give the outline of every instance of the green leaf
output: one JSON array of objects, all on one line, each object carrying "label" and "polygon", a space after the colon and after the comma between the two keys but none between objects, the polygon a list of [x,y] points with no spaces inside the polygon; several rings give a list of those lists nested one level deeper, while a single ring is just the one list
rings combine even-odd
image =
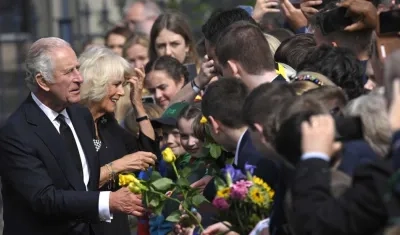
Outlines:
[{"label": "green leaf", "polygon": [[203,195],[197,194],[199,195],[195,195],[192,199],[192,204],[196,207],[197,207],[203,203],[204,202],[208,202],[208,201]]},{"label": "green leaf", "polygon": [[190,187],[190,184],[187,178],[186,178],[180,177],[182,178],[179,178],[176,182],[177,185],[181,187],[187,186],[185,187]]},{"label": "green leaf", "polygon": [[165,192],[171,189],[174,185],[173,181],[171,179],[167,178],[161,178],[155,181],[151,184],[156,190],[163,192]]},{"label": "green leaf", "polygon": [[192,171],[191,167],[186,167],[179,172],[181,176],[181,178],[189,176]]},{"label": "green leaf", "polygon": [[210,149],[213,145],[213,143],[209,143],[203,147]]},{"label": "green leaf", "polygon": [[187,200],[184,200],[182,203],[182,207],[188,209],[190,209],[190,203],[192,203],[187,201]]},{"label": "green leaf", "polygon": [[220,146],[216,144],[212,144],[210,150],[210,155],[215,159],[216,159],[221,155],[222,151],[221,147]]},{"label": "green leaf", "polygon": [[150,198],[152,199],[150,200],[149,204],[151,208],[155,208],[159,206],[160,202],[158,195],[156,195]]},{"label": "green leaf", "polygon": [[218,191],[220,188],[224,188],[228,186],[227,185],[225,181],[219,177],[214,177],[214,182],[217,188]]},{"label": "green leaf", "polygon": [[195,195],[200,194],[201,190],[202,189],[196,188],[191,188],[188,190],[187,197],[193,197]]},{"label": "green leaf", "polygon": [[161,215],[162,213],[162,212],[164,205],[165,204],[161,203],[155,208],[153,208],[152,207],[151,212],[157,215]]},{"label": "green leaf", "polygon": [[152,182],[157,180],[163,177],[161,175],[158,171],[153,171],[150,177],[150,181],[152,181]]},{"label": "green leaf", "polygon": [[181,216],[181,212],[178,210],[177,210],[173,212],[166,218],[166,221],[172,222],[174,223],[179,222]]}]

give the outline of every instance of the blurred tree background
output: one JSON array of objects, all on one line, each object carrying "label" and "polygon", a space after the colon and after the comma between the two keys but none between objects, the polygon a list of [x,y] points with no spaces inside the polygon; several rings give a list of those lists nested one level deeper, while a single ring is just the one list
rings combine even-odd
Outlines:
[{"label": "blurred tree background", "polygon": [[[256,0],[156,0],[163,9],[172,9],[180,11],[186,15],[192,27],[192,29],[196,37],[201,37],[201,26],[208,18],[215,9],[227,9],[236,7],[239,5],[249,5],[253,7],[255,4]],[[118,0],[116,1],[122,1]]]}]

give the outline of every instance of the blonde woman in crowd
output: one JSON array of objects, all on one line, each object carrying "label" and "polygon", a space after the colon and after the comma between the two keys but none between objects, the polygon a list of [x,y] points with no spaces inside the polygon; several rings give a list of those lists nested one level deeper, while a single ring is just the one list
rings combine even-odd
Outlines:
[{"label": "blonde woman in crowd", "polygon": [[[148,53],[149,43],[149,38],[144,34],[137,33],[129,37],[125,43],[122,52],[122,56],[130,63],[133,68],[143,68],[148,63],[149,59]],[[119,123],[123,122],[123,121],[129,110],[132,107],[129,96],[123,96],[119,102],[117,103],[117,107],[115,113],[115,117]],[[130,93],[130,87],[125,85],[124,90],[126,94]],[[148,90],[144,89],[141,95],[149,95]]]},{"label": "blonde woman in crowd", "polygon": [[[119,189],[117,177],[120,172],[133,172],[147,169],[150,166],[155,164],[156,159],[156,155],[150,152],[158,152],[158,146],[156,145],[154,131],[144,109],[141,98],[141,91],[144,74],[139,69],[133,69],[127,61],[109,49],[102,47],[91,47],[80,56],[79,61],[81,66],[80,71],[83,77],[84,82],[81,86],[81,102],[90,110],[95,124],[93,128],[93,140],[101,167],[100,174],[99,187],[101,191],[113,191]],[[121,127],[115,119],[113,114],[115,110],[118,100],[125,95],[130,95],[132,104],[136,108],[137,116],[136,120],[140,126],[140,132],[139,137],[132,135]],[[103,230],[103,234],[110,234],[126,235],[130,234],[127,215],[123,214],[114,213],[112,223],[101,223],[95,226],[95,229]],[[125,94],[123,87],[130,84],[133,91],[129,94]],[[144,150],[148,152],[139,151]]]}]

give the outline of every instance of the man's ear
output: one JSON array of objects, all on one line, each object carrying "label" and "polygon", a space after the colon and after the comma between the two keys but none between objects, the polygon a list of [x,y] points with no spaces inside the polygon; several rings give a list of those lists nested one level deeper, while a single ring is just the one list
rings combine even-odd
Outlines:
[{"label": "man's ear", "polygon": [[268,143],[266,137],[264,136],[264,132],[263,128],[264,129],[261,124],[257,123],[254,123],[254,127],[257,132],[258,133],[262,144],[266,146],[268,146]]},{"label": "man's ear", "polygon": [[232,73],[233,76],[236,77],[240,77],[239,74],[239,69],[237,65],[234,61],[230,60],[227,61],[227,62],[230,69],[231,69]]},{"label": "man's ear", "polygon": [[38,73],[35,77],[35,79],[37,83],[40,88],[46,91],[49,91],[50,89],[48,85],[48,83],[45,79],[41,73]]},{"label": "man's ear", "polygon": [[338,47],[337,43],[333,41],[332,43],[331,41],[332,46],[334,47]]},{"label": "man's ear", "polygon": [[220,122],[216,120],[211,116],[209,116],[208,119],[210,120],[210,124],[213,132],[216,134],[219,134],[217,133],[221,132],[221,126]]}]

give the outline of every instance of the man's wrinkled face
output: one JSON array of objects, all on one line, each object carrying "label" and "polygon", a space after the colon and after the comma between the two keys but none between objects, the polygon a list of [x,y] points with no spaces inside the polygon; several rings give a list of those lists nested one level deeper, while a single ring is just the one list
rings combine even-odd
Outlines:
[{"label": "man's wrinkled face", "polygon": [[79,71],[79,63],[75,53],[72,48],[68,47],[62,47],[51,52],[51,56],[53,60],[53,81],[48,84],[48,92],[52,93],[54,97],[53,102],[59,104],[72,104],[80,102],[80,87],[83,81],[82,77]]}]

